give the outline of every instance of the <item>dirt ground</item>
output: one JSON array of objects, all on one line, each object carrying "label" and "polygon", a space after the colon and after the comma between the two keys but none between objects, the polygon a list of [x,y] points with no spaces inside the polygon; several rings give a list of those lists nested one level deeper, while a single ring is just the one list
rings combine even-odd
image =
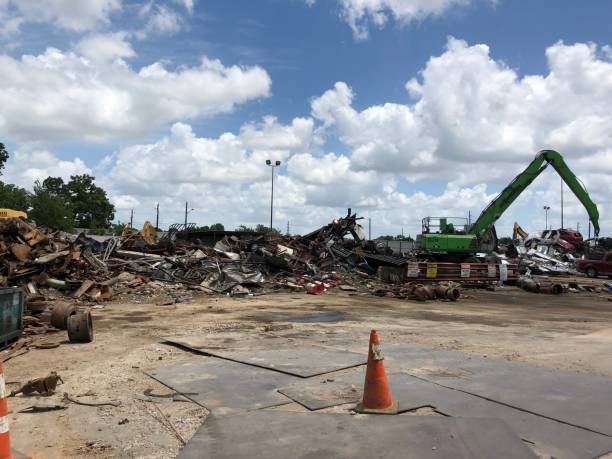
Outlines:
[{"label": "dirt ground", "polygon": [[[163,336],[241,332],[245,336],[274,333],[263,329],[269,323],[290,323],[305,335],[341,333],[351,337],[355,350],[365,352],[370,328],[377,328],[384,343],[414,343],[573,371],[584,372],[612,377],[612,295],[605,293],[569,293],[557,296],[531,294],[513,287],[498,287],[495,291],[465,289],[459,302],[418,302],[336,291],[320,296],[297,294],[273,294],[236,299],[228,297],[197,296],[183,303],[160,307],[154,301],[139,303],[108,302],[102,309],[93,309],[95,338],[90,344],[69,344],[65,332],[37,338],[46,342],[62,342],[58,348],[32,350],[5,363],[5,372],[9,390],[18,387],[16,383],[57,371],[64,381],[52,397],[14,397],[9,399],[11,439],[14,448],[35,458],[125,457],[174,458],[182,445],[179,436],[188,441],[208,413],[195,403],[167,398],[148,398],[143,394],[148,388],[156,395],[171,394],[170,390],[146,375],[144,371],[175,361],[193,358],[194,353],[163,343]],[[119,406],[108,405],[95,407],[66,403],[66,410],[37,413],[17,413],[22,409],[39,404],[61,403],[64,393],[81,402],[122,402]]]}]

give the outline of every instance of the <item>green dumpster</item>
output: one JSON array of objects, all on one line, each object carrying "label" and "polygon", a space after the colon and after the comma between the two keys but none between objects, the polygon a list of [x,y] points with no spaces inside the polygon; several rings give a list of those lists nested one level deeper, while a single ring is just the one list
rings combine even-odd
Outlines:
[{"label": "green dumpster", "polygon": [[24,301],[24,295],[21,288],[0,288],[0,347],[5,347],[7,344],[21,336],[23,319]]}]

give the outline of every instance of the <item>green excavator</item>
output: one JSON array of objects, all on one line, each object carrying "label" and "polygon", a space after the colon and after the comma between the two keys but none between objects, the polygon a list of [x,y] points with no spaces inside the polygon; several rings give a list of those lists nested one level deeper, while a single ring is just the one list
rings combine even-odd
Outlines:
[{"label": "green excavator", "polygon": [[584,186],[569,168],[559,153],[553,150],[544,150],[539,152],[526,169],[521,173],[484,209],[476,221],[471,225],[466,218],[462,230],[457,229],[457,223],[451,223],[457,218],[441,217],[425,217],[422,222],[422,234],[417,235],[416,243],[418,252],[435,261],[464,262],[480,262],[475,256],[477,252],[488,252],[495,249],[497,241],[494,224],[523,191],[550,165],[555,169],[586,209],[594,229],[595,236],[599,235],[599,213],[596,205],[589,196]]}]

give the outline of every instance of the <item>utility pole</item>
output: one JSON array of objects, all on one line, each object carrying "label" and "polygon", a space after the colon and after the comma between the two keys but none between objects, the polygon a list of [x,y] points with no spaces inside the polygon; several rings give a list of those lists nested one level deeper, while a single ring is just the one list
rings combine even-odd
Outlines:
[{"label": "utility pole", "polygon": [[130,220],[130,228],[133,228],[133,219],[134,211],[135,210],[131,209]]},{"label": "utility pole", "polygon": [[290,221],[287,221],[287,225],[286,234],[288,237],[290,234]]},{"label": "utility pole", "polygon": [[371,236],[371,219],[372,218],[368,217],[368,231],[369,233],[368,240],[372,241]]},{"label": "utility pole", "polygon": [[564,211],[563,192],[563,179],[561,179],[561,229],[565,228],[564,227]]},{"label": "utility pole", "polygon": [[156,231],[159,227],[159,203],[157,203],[156,208],[156,226],[155,224]]},{"label": "utility pole", "polygon": [[545,230],[548,230],[548,226],[547,219],[548,211],[550,210],[550,206],[544,206],[543,208],[545,212]]},{"label": "utility pole", "polygon": [[274,191],[274,171],[275,167],[277,167],[281,165],[281,161],[277,160],[273,164],[271,160],[266,160],[266,165],[270,166],[272,170],[271,171],[271,189],[270,212],[270,231],[272,231],[273,227],[273,211]]},{"label": "utility pole", "polygon": [[186,200],[185,205],[185,215],[184,226],[184,230],[187,231],[188,219],[188,213],[195,210],[194,208],[188,209],[188,203]]},{"label": "utility pole", "polygon": [[581,223],[577,222],[576,231],[579,232],[579,224]]}]

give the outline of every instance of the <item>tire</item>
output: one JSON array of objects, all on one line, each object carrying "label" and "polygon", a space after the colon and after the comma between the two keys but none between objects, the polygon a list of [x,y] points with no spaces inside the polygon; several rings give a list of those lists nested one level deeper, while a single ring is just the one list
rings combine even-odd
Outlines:
[{"label": "tire", "polygon": [[86,311],[85,313],[70,315],[67,320],[67,329],[70,342],[93,342],[93,327],[91,313],[90,311]]},{"label": "tire", "polygon": [[67,330],[68,317],[77,313],[76,307],[72,305],[66,304],[60,304],[54,308],[51,314],[50,321],[51,325],[61,330]]},{"label": "tire", "polygon": [[591,278],[593,278],[597,277],[598,274],[596,269],[592,267],[590,267],[586,269],[586,275]]}]

